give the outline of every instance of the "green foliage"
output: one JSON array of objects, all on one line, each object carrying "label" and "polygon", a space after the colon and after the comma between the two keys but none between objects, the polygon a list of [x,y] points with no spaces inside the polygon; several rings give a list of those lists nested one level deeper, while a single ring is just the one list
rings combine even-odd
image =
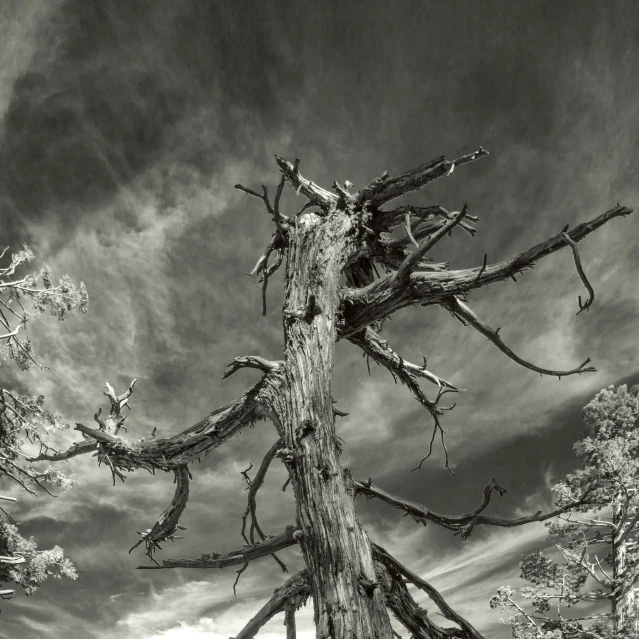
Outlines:
[{"label": "green foliage", "polygon": [[[555,543],[557,557],[548,557],[541,551],[524,556],[520,564],[521,577],[530,584],[520,590],[521,605],[516,602],[514,589],[503,586],[490,601],[491,607],[512,614],[501,621],[511,625],[514,637],[521,639],[603,639],[635,636],[636,610],[635,591],[639,577],[639,389],[622,386],[602,390],[581,412],[588,436],[575,444],[574,450],[579,463],[578,469],[553,486],[554,502],[559,507],[569,507],[577,500],[587,497],[587,502],[547,524],[549,540]],[[591,606],[584,614],[572,610],[575,606]]]},{"label": "green foliage", "polygon": [[[0,357],[12,361],[22,370],[28,370],[34,364],[43,367],[34,359],[31,341],[23,337],[29,324],[41,314],[47,312],[62,321],[70,311],[87,312],[88,296],[83,283],[77,288],[68,276],[62,276],[56,286],[52,281],[50,270],[46,265],[38,272],[16,275],[16,270],[34,260],[33,252],[26,245],[22,250],[12,255],[8,265],[0,268]],[[44,407],[44,397],[18,394],[6,389],[0,389],[0,476],[18,484],[34,496],[39,488],[48,492],[48,486],[66,491],[72,484],[73,477],[66,475],[54,467],[37,470],[24,460],[26,456],[23,450],[26,443],[39,445],[41,450],[49,450],[51,437],[56,433],[68,427],[59,416]],[[48,576],[76,578],[75,569],[57,545],[51,550],[39,551],[33,538],[27,540],[20,536],[17,526],[9,514],[2,509],[7,521],[0,521],[0,583],[14,583],[27,594],[32,594]],[[0,256],[4,257],[6,249]]]}]

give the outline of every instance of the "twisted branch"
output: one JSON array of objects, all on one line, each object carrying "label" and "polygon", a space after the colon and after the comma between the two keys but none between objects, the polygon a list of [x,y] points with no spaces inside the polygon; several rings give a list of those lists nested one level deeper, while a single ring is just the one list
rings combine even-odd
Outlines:
[{"label": "twisted branch", "polygon": [[510,528],[534,522],[540,522],[556,517],[561,514],[589,503],[588,498],[589,492],[585,493],[580,499],[547,513],[539,511],[532,515],[511,519],[506,519],[486,516],[481,514],[490,502],[492,493],[497,492],[501,497],[507,492],[492,479],[483,490],[483,498],[480,504],[469,512],[458,515],[447,515],[436,513],[421,504],[395,496],[372,484],[371,480],[353,479],[356,491],[370,498],[374,497],[405,512],[405,516],[411,515],[417,522],[425,524],[429,521],[452,531],[463,540],[467,539],[476,525],[487,525]]},{"label": "twisted branch", "polygon": [[190,474],[187,468],[183,466],[174,470],[176,487],[175,493],[171,503],[162,513],[152,528],[147,530],[143,533],[138,531],[142,538],[129,550],[129,554],[143,542],[145,543],[148,557],[157,563],[153,556],[156,551],[162,549],[160,543],[167,540],[173,541],[181,537],[176,537],[177,530],[187,530],[179,524],[179,520],[185,509],[189,494],[189,482]]},{"label": "twisted branch", "polygon": [[427,237],[423,243],[419,244],[415,251],[408,255],[400,265],[391,283],[392,286],[398,286],[405,285],[410,275],[418,266],[421,260],[431,248],[447,234],[458,224],[460,223],[467,213],[467,206],[465,203],[460,212],[457,213],[453,219],[449,221],[431,235]]},{"label": "twisted branch", "polygon": [[275,590],[271,598],[236,636],[230,639],[252,639],[267,622],[278,613],[298,610],[308,599],[311,593],[311,589],[307,571],[306,568],[294,575],[281,586]]},{"label": "twisted branch", "polygon": [[499,335],[499,329],[493,329],[479,319],[477,315],[463,302],[458,297],[454,297],[441,304],[451,312],[453,316],[470,326],[485,336],[501,351],[518,364],[541,375],[560,377],[589,372],[595,372],[596,368],[587,365],[592,361],[588,358],[576,368],[568,370],[555,370],[543,368],[526,361],[515,354],[501,339]]},{"label": "twisted branch", "polygon": [[507,260],[490,265],[451,271],[440,270],[415,272],[411,274],[405,286],[399,287],[392,286],[394,275],[386,276],[362,288],[346,288],[341,291],[344,322],[338,329],[340,339],[344,338],[388,316],[401,309],[409,306],[442,304],[455,296],[459,296],[492,283],[510,278],[532,267],[540,259],[570,245],[569,240],[576,243],[612,219],[629,215],[633,211],[627,207],[617,206],[589,222],[581,224],[571,231],[561,233]]},{"label": "twisted branch", "polygon": [[[247,480],[249,493],[248,498],[248,502],[246,510],[242,517],[242,523],[241,534],[247,544],[255,544],[255,539],[254,534],[256,531],[261,540],[265,540],[267,537],[260,527],[257,517],[256,512],[257,505],[256,500],[257,493],[263,484],[269,467],[279,449],[282,445],[282,440],[278,439],[265,455],[253,480],[248,479],[247,470],[243,473]],[[274,554],[271,555],[280,566],[284,572],[288,572],[286,565]],[[248,538],[246,534],[246,528],[247,520],[250,515],[251,521]]]},{"label": "twisted branch", "polygon": [[[198,559],[164,559],[160,569],[189,568],[205,569],[210,568],[220,568],[247,563],[297,544],[295,534],[296,530],[294,526],[290,525],[281,533],[273,536],[269,536],[257,543],[246,545],[242,548],[225,553],[205,553]],[[139,566],[138,569],[159,569],[155,566]]]},{"label": "twisted branch", "polygon": [[[454,474],[449,465],[448,451],[445,440],[445,432],[441,426],[439,416],[446,410],[451,410],[454,406],[442,408],[438,405],[441,398],[447,393],[456,393],[460,391],[449,382],[433,374],[426,369],[425,362],[423,367],[419,367],[404,360],[389,347],[388,342],[382,339],[372,329],[368,328],[362,332],[349,336],[349,340],[361,348],[366,355],[389,370],[394,379],[398,379],[409,388],[419,403],[427,409],[433,419],[434,424],[428,453],[414,470],[420,470],[423,463],[432,453],[435,436],[439,433],[445,456],[445,467],[450,473]],[[424,378],[438,386],[438,393],[435,401],[428,399],[416,380],[417,376]]]},{"label": "twisted branch", "polygon": [[259,356],[240,356],[234,358],[233,362],[227,365],[227,371],[223,374],[222,379],[226,379],[232,375],[238,370],[242,368],[253,368],[261,370],[266,373],[272,373],[277,371],[284,365],[284,361],[271,361]]},{"label": "twisted branch", "polygon": [[418,190],[427,184],[439,178],[451,175],[454,168],[488,155],[487,151],[480,147],[476,152],[459,157],[452,161],[448,161],[442,156],[419,167],[396,177],[390,177],[375,180],[358,193],[356,202],[360,205],[366,204],[370,207],[379,207],[388,202],[409,192]]},{"label": "twisted branch", "polygon": [[139,440],[130,442],[110,434],[104,430],[90,428],[80,423],[76,424],[76,430],[80,431],[89,441],[75,443],[67,451],[51,453],[44,452],[28,461],[59,461],[96,450],[99,444],[107,451],[114,466],[127,469],[144,468],[151,470],[173,470],[196,460],[227,441],[244,427],[252,425],[257,421],[268,416],[268,403],[266,398],[273,376],[278,374],[274,368],[271,373],[267,373],[261,380],[238,399],[213,411],[199,422],[170,438],[154,437],[148,440]]},{"label": "twisted branch", "polygon": [[470,639],[484,639],[482,635],[464,618],[453,610],[444,599],[437,589],[404,566],[379,545],[373,543],[372,545],[376,558],[390,568],[391,567],[417,587],[427,593],[433,602],[437,605],[443,616],[454,623],[458,624],[465,634],[460,636]]},{"label": "twisted branch", "polygon": [[594,301],[595,296],[594,291],[584,272],[581,262],[576,242],[571,239],[565,232],[561,232],[563,236],[572,249],[576,269],[581,280],[588,292],[589,296],[587,300],[582,304],[581,296],[578,297],[578,302],[580,310],[576,313],[578,314],[584,310],[587,311]]}]

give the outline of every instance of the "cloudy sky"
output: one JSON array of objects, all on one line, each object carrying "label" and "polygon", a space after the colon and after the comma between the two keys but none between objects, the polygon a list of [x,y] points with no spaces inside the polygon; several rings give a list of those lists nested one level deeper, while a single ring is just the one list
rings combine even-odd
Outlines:
[{"label": "cloudy sky", "polygon": [[[233,189],[233,184],[277,184],[273,154],[302,158],[302,173],[323,186],[348,179],[360,187],[386,170],[396,174],[443,154],[451,158],[483,146],[492,154],[411,197],[410,203],[458,208],[465,200],[480,220],[474,240],[460,232],[439,246],[436,254],[458,268],[480,265],[484,252],[497,261],[620,204],[638,206],[639,10],[635,2],[425,2],[265,2],[185,0],[3,0],[0,4],[0,224],[2,246],[29,243],[41,262],[86,283],[91,299],[89,313],[59,322],[47,317],[31,330],[37,354],[56,371],[23,373],[3,364],[1,384],[47,395],[49,405],[71,422],[91,423],[107,380],[120,392],[138,377],[128,425],[131,436],[148,436],[155,425],[168,437],[233,399],[259,377],[253,370],[219,381],[225,365],[236,355],[256,354],[275,359],[281,355],[280,278],[269,286],[269,314],[262,318],[259,286],[245,276],[270,237],[269,220],[257,203]],[[430,369],[466,390],[445,422],[455,478],[445,472],[439,451],[418,474],[408,472],[426,451],[432,422],[410,395],[379,368],[368,375],[360,353],[351,344],[339,344],[334,394],[349,416],[338,423],[348,466],[390,491],[450,513],[472,509],[491,476],[509,491],[489,508],[494,515],[514,516],[548,506],[548,486],[572,467],[572,444],[583,435],[579,409],[603,386],[639,379],[637,267],[639,216],[613,220],[580,244],[581,257],[598,296],[591,310],[576,317],[577,296],[584,294],[568,250],[551,256],[521,278],[478,291],[470,298],[473,308],[521,355],[548,367],[571,367],[591,356],[599,372],[565,379],[543,379],[504,358],[488,341],[435,308],[401,311],[384,328],[385,336],[403,357],[419,362],[426,354]],[[146,560],[142,549],[127,554],[139,531],[150,527],[172,496],[172,477],[137,473],[113,488],[109,471],[88,456],[71,461],[77,485],[55,499],[21,497],[14,514],[44,547],[60,543],[78,567],[79,580],[50,582],[35,596],[2,604],[1,639],[219,639],[234,635],[286,578],[269,557],[249,566],[233,599],[234,571],[135,571]],[[358,498],[357,507],[371,537],[431,582],[490,639],[510,635],[486,602],[499,584],[517,585],[519,555],[544,545],[543,525],[509,530],[477,529],[466,543],[433,526],[419,527],[388,507]],[[190,500],[184,515],[185,539],[166,546],[163,559],[227,551],[241,545],[240,522],[246,496],[240,470],[258,462],[277,437],[271,424],[261,423],[214,452],[195,468]],[[285,470],[275,465],[257,506],[264,530],[274,534],[295,517],[291,492],[281,493]],[[264,639],[284,636],[281,618],[264,628]],[[300,553],[291,549],[281,554],[292,571],[301,567]],[[297,624],[311,638],[309,606]]]}]

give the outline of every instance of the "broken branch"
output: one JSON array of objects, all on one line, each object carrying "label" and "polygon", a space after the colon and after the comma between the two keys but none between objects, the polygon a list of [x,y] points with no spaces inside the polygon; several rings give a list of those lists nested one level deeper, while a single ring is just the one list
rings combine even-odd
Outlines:
[{"label": "broken branch", "polygon": [[[200,569],[211,568],[219,568],[246,563],[274,553],[290,546],[297,544],[297,540],[294,535],[296,530],[294,526],[287,526],[284,532],[277,535],[268,537],[261,541],[227,553],[204,553],[200,559],[164,559],[161,566],[166,569],[177,568],[196,568]],[[149,568],[140,565],[140,569]]]},{"label": "broken branch", "polygon": [[410,192],[418,190],[427,184],[450,173],[453,166],[457,167],[488,155],[487,151],[480,147],[476,152],[459,157],[451,162],[446,160],[443,156],[396,177],[389,177],[384,180],[375,180],[357,194],[357,204],[367,204],[371,207],[379,207],[385,203]]},{"label": "broken branch", "polygon": [[226,379],[232,375],[238,370],[242,368],[253,368],[261,370],[266,373],[271,373],[279,370],[284,363],[283,361],[271,361],[259,356],[240,356],[234,358],[233,362],[227,365],[227,371],[223,374],[222,379]]}]

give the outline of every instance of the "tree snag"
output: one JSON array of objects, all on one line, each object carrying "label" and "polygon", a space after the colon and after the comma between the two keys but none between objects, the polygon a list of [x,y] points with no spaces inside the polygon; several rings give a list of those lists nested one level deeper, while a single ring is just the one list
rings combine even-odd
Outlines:
[{"label": "tree snag", "polygon": [[[260,192],[237,184],[239,190],[262,201],[274,224],[273,236],[250,274],[261,277],[264,314],[269,277],[286,261],[283,325],[285,345],[284,361],[270,361],[258,356],[237,356],[223,377],[249,366],[263,371],[263,378],[236,401],[214,411],[197,424],[168,439],[127,441],[119,434],[77,425],[86,439],[62,453],[40,455],[37,459],[60,460],[95,450],[108,457],[113,469],[179,471],[258,419],[270,418],[280,440],[268,453],[255,479],[249,481],[249,546],[231,553],[203,555],[200,560],[164,560],[164,568],[221,566],[247,563],[293,544],[300,544],[307,569],[290,578],[237,637],[252,637],[271,616],[284,611],[288,637],[295,636],[294,610],[311,595],[318,639],[392,639],[388,609],[416,636],[432,638],[454,637],[480,639],[480,633],[448,605],[437,590],[371,542],[357,520],[353,497],[357,492],[381,498],[413,515],[417,521],[432,521],[466,537],[475,525],[518,525],[555,516],[538,514],[512,522],[483,516],[493,490],[502,491],[493,480],[486,488],[481,506],[461,516],[437,515],[374,487],[371,482],[354,481],[339,462],[341,448],[335,428],[336,411],[331,389],[336,341],[345,338],[407,386],[434,419],[431,447],[437,434],[446,446],[439,417],[453,406],[441,406],[442,396],[460,390],[423,366],[404,361],[379,334],[384,320],[403,307],[438,305],[491,340],[506,356],[540,374],[560,376],[592,372],[589,361],[568,370],[547,370],[520,359],[469,307],[464,296],[472,291],[530,269],[536,261],[564,247],[570,247],[590,298],[580,307],[589,308],[594,298],[577,253],[577,243],[609,220],[632,212],[621,205],[570,231],[565,228],[555,236],[507,260],[488,265],[486,255],[482,265],[470,269],[449,270],[447,263],[433,264],[428,252],[458,227],[473,238],[476,220],[465,203],[457,212],[440,206],[387,208],[391,201],[436,180],[451,176],[454,169],[487,155],[483,148],[449,162],[443,156],[394,178],[385,173],[355,194],[335,181],[330,192],[301,175],[299,158],[293,163],[276,156],[281,176],[273,202],[265,185]],[[273,455],[283,458],[297,505],[296,524],[274,538],[263,534],[255,517],[255,496]],[[440,627],[410,598],[403,579],[407,579],[425,591],[453,627]],[[280,210],[285,183],[306,200],[299,212],[286,216]],[[431,399],[418,383],[421,377],[438,389]],[[391,234],[394,229],[405,231],[399,238]]]}]

